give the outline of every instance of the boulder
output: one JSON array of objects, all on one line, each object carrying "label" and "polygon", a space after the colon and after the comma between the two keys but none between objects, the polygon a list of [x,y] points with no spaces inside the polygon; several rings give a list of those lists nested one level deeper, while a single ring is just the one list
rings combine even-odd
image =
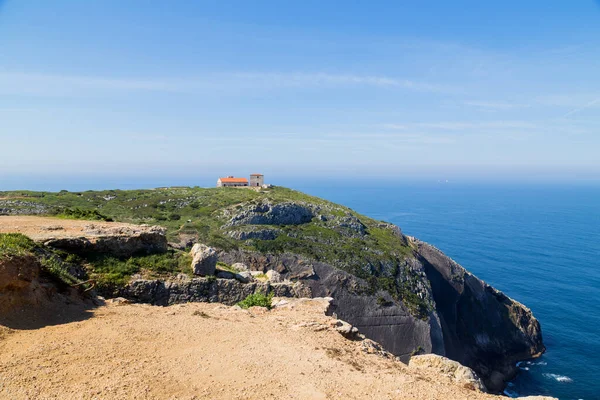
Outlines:
[{"label": "boulder", "polygon": [[248,271],[249,269],[247,265],[243,263],[237,262],[238,263],[234,263],[232,266],[233,269],[240,272],[244,271]]},{"label": "boulder", "polygon": [[216,277],[222,279],[235,279],[236,277],[234,273],[227,271],[222,271],[220,270],[216,272]]},{"label": "boulder", "polygon": [[524,397],[519,397],[515,399],[522,400],[558,400],[557,398],[545,396],[528,396]]},{"label": "boulder", "polygon": [[248,271],[243,271],[236,274],[235,275],[235,279],[243,283],[247,283],[254,280],[254,278],[250,272]]},{"label": "boulder", "polygon": [[358,329],[350,324],[344,321],[340,320],[334,320],[330,322],[330,323],[333,328],[343,336],[349,339],[352,339],[356,337],[358,333]]},{"label": "boulder", "polygon": [[280,273],[274,270],[270,270],[266,272],[267,278],[273,283],[279,283],[283,281],[283,280]]},{"label": "boulder", "polygon": [[474,390],[487,391],[481,380],[473,370],[445,357],[433,354],[428,354],[424,355],[412,356],[409,362],[409,367],[416,369],[429,370],[432,372],[441,374],[450,378],[455,383],[460,386]]},{"label": "boulder", "polygon": [[213,275],[215,274],[216,265],[218,257],[215,249],[199,243],[198,243],[193,246],[191,250],[191,254],[193,258],[191,266],[194,274],[202,276]]}]

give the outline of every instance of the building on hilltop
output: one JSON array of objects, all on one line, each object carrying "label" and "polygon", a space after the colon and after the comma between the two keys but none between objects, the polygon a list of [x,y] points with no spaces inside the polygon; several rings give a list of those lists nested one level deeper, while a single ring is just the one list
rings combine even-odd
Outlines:
[{"label": "building on hilltop", "polygon": [[260,174],[251,174],[250,177],[250,186],[255,187],[262,187],[264,184],[264,175]]},{"label": "building on hilltop", "polygon": [[270,185],[264,185],[264,175],[256,173],[250,175],[250,180],[243,178],[239,178],[231,176],[224,177],[217,179],[217,187],[244,187],[263,188],[267,188],[272,186]]},{"label": "building on hilltop", "polygon": [[232,176],[227,176],[229,177],[223,177],[218,179],[217,182],[217,187],[247,187],[249,186],[248,181],[246,178],[236,178]]}]

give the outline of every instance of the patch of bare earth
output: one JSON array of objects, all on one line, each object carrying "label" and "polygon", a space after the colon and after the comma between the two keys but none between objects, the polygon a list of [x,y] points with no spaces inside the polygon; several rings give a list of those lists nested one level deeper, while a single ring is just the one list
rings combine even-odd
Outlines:
[{"label": "patch of bare earth", "polygon": [[395,359],[364,352],[364,342],[345,339],[330,326],[331,318],[323,314],[323,300],[301,300],[271,311],[255,308],[248,311],[216,304],[199,303],[164,307],[113,303],[96,309],[90,319],[29,330],[0,329],[0,399],[331,399],[492,399],[496,397],[457,386],[439,375],[412,370]]},{"label": "patch of bare earth", "polygon": [[37,241],[43,241],[48,239],[89,237],[100,236],[108,234],[119,234],[120,231],[125,235],[129,234],[133,231],[141,229],[137,225],[113,222],[61,219],[63,218],[42,217],[34,216],[0,216],[0,233],[21,233]]}]

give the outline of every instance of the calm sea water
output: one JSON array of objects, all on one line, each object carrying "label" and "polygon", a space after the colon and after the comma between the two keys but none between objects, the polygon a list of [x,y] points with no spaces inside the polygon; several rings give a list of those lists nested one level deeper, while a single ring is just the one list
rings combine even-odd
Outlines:
[{"label": "calm sea water", "polygon": [[402,184],[390,187],[382,184],[358,187],[304,184],[298,189],[348,206],[371,217],[397,224],[406,233],[433,244],[482,279],[531,308],[541,324],[547,351],[542,357],[522,364],[520,373],[507,389],[508,395],[550,395],[563,399],[600,399],[600,186],[455,185],[451,184],[416,185]]},{"label": "calm sea water", "polygon": [[[600,399],[600,186],[564,185],[545,186],[537,185],[520,185],[375,183],[361,182],[360,187],[345,183],[285,182],[274,182],[343,204],[371,217],[397,224],[406,233],[433,244],[482,279],[531,308],[541,323],[547,351],[542,357],[522,364],[520,373],[506,391],[511,395],[549,395],[563,399]],[[115,178],[69,179],[62,177],[24,179],[0,177],[0,190],[22,189],[49,190],[127,189],[176,185],[212,186],[214,179],[202,179],[196,182],[187,177],[153,179]]]}]

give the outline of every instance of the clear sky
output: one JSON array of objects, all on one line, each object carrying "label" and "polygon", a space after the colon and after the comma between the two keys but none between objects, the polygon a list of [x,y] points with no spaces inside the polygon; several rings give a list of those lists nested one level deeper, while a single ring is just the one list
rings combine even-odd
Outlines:
[{"label": "clear sky", "polygon": [[0,175],[7,177],[19,175],[120,174],[138,175],[194,173],[206,176],[260,172],[271,175],[388,177],[438,179],[600,179],[600,4],[594,0],[420,1],[131,1],[0,0]]}]

